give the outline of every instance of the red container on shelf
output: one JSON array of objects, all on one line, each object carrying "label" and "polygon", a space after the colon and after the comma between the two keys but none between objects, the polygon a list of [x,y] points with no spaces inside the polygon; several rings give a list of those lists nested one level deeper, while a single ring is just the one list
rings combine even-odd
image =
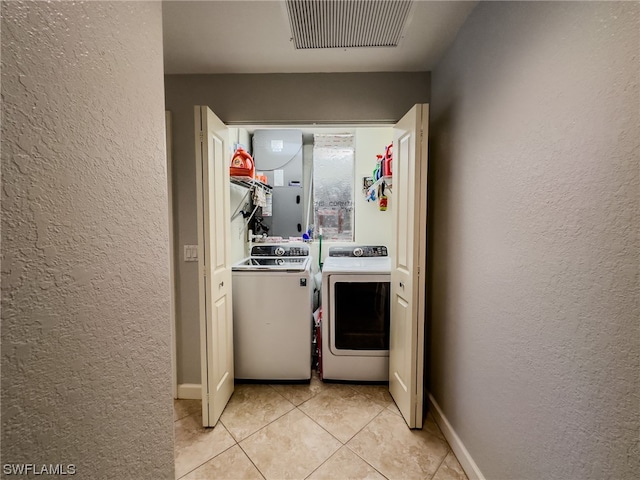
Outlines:
[{"label": "red container on shelf", "polygon": [[384,158],[382,162],[382,175],[386,177],[392,176],[392,148],[393,144],[389,144],[386,148]]},{"label": "red container on shelf", "polygon": [[249,179],[253,179],[255,175],[255,164],[250,154],[241,147],[238,147],[233,156],[230,168],[230,175],[236,177],[248,177]]}]

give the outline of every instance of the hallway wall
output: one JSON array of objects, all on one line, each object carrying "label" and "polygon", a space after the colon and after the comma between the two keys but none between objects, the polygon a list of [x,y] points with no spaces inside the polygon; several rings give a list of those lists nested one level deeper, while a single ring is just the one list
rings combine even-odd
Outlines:
[{"label": "hallway wall", "polygon": [[173,418],[171,394],[171,340],[167,194],[164,125],[162,33],[161,5],[156,2],[2,2],[2,463],[52,464],[75,465],[77,478],[173,479]]},{"label": "hallway wall", "polygon": [[640,477],[639,423],[638,410],[640,389],[639,270],[639,198],[640,112],[638,54],[640,23],[638,2],[481,2],[462,28],[456,40],[432,74],[432,97],[430,163],[430,264],[431,393],[486,479],[623,479]]}]

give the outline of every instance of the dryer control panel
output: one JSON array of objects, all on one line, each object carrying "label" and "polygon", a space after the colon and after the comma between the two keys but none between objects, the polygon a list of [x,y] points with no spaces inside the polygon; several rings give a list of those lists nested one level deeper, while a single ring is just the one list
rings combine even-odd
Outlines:
[{"label": "dryer control panel", "polygon": [[329,248],[328,256],[332,257],[388,257],[387,246],[334,246]]}]

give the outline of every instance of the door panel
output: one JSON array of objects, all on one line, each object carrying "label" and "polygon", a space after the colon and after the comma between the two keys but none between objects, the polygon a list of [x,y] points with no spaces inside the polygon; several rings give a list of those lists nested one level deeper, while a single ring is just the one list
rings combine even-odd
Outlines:
[{"label": "door panel", "polygon": [[[405,162],[400,165],[400,161],[409,159],[411,153],[410,144],[412,137],[411,133],[406,133],[397,140],[398,148],[398,154],[395,160],[398,180],[396,186],[398,199],[398,209],[402,212],[406,213],[397,216],[398,223],[397,228],[397,232],[409,232],[409,220],[413,215],[414,202],[412,185],[408,183],[410,177],[409,170],[414,166]],[[396,268],[402,269],[407,275],[410,261],[411,246],[413,242],[413,238],[398,235],[396,238],[397,242],[397,257]]]},{"label": "door panel", "polygon": [[[215,365],[216,369],[214,375],[215,392],[225,388],[225,382],[229,380],[233,381],[233,375],[229,378],[232,371],[226,366],[229,364],[229,359],[233,360],[233,350],[228,347],[233,345],[232,330],[228,327],[231,323],[229,317],[229,307],[226,296],[220,299],[215,303],[216,311],[214,318],[218,319],[217,326],[217,338],[227,340],[218,344],[219,347],[216,352],[217,361]],[[221,405],[223,409],[225,405]]]},{"label": "door panel", "polygon": [[229,208],[230,196],[228,174],[228,163],[224,153],[224,141],[214,133],[210,132],[209,137],[213,144],[213,155],[212,162],[213,168],[209,170],[211,175],[209,182],[209,186],[215,188],[210,192],[214,197],[215,209],[210,210],[212,231],[210,233],[210,238],[217,240],[214,242],[215,254],[211,257],[214,270],[214,274],[219,274],[221,269],[225,269],[227,261],[226,252],[226,247],[227,243],[226,238],[221,236],[222,233],[228,234],[230,226],[230,217],[226,215]]},{"label": "door panel", "polygon": [[201,352],[202,378],[202,402],[203,426],[215,426],[234,389],[233,360],[233,337],[230,253],[230,187],[228,166],[230,157],[227,153],[228,137],[227,128],[208,107],[195,107],[198,226]]},{"label": "door panel", "polygon": [[410,320],[410,312],[407,313],[408,305],[402,298],[397,298],[396,309],[394,312],[394,319],[392,326],[391,340],[392,340],[390,355],[390,364],[397,367],[393,369],[394,379],[389,381],[397,384],[396,389],[400,388],[400,395],[409,395],[410,391],[410,385],[407,385],[406,380],[399,373],[407,370],[407,350],[400,347],[407,343],[407,334],[411,332],[411,328],[407,328],[407,324]]},{"label": "door panel", "polygon": [[395,246],[391,279],[391,313],[389,367],[389,391],[410,428],[421,428],[423,419],[423,380],[425,301],[426,231],[427,147],[428,105],[415,105],[394,127],[393,194],[398,206],[394,208]]}]

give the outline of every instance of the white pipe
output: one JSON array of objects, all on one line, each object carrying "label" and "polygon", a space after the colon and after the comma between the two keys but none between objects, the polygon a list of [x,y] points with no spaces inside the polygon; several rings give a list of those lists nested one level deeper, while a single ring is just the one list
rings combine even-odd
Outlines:
[{"label": "white pipe", "polygon": [[313,168],[311,168],[311,172],[309,184],[308,201],[307,215],[306,222],[306,227],[305,232],[308,232],[309,228],[309,221],[311,216],[312,206],[312,198],[313,176]]}]

